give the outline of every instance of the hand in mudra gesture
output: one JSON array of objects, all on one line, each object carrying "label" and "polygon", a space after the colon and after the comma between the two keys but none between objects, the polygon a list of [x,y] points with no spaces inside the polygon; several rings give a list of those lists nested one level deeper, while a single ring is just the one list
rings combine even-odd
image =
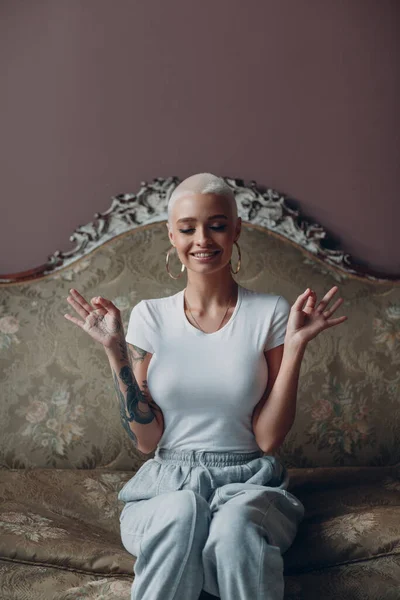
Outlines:
[{"label": "hand in mudra gesture", "polygon": [[94,297],[91,301],[92,305],[88,303],[82,295],[75,289],[70,289],[70,296],[66,299],[69,303],[84,320],[82,321],[67,314],[63,316],[77,325],[91,336],[95,340],[101,343],[104,347],[109,348],[115,344],[120,339],[123,334],[123,328],[119,309],[110,301],[101,297]]},{"label": "hand in mudra gesture", "polygon": [[342,316],[335,318],[330,318],[343,302],[343,298],[339,297],[333,305],[328,309],[327,306],[338,290],[338,286],[333,286],[325,295],[316,307],[317,297],[315,292],[308,288],[304,293],[300,295],[291,308],[286,331],[285,341],[297,343],[304,345],[314,338],[321,332],[326,329],[339,324],[347,320],[348,316]]}]

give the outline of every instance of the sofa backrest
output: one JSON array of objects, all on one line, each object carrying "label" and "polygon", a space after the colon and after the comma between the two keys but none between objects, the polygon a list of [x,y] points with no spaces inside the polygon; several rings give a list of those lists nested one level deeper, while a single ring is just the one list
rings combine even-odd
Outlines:
[{"label": "sofa backrest", "polygon": [[[126,331],[132,307],[141,300],[169,296],[186,287],[186,273],[178,280],[171,279],[166,271],[165,256],[171,246],[166,229],[166,195],[159,194],[158,199],[159,213],[154,215],[154,203],[145,205],[136,197],[118,196],[119,204],[130,205],[129,214],[142,215],[140,220],[125,220],[125,229],[108,230],[108,240],[98,238],[94,249],[81,250],[79,259],[71,254],[68,264],[43,275],[0,284],[0,417],[2,425],[0,440],[0,468],[30,468],[35,467],[133,469],[144,456],[133,445],[122,426],[109,363],[103,348],[62,316],[67,313],[77,316],[66,300],[70,287],[76,287],[88,301],[97,294],[108,298],[120,309]],[[400,351],[400,282],[356,275],[322,260],[311,247],[296,215],[290,217],[296,225],[294,236],[277,228],[278,215],[253,210],[242,197],[239,213],[243,220],[240,238],[241,268],[235,279],[246,288],[282,295],[292,304],[307,287],[314,289],[319,300],[335,284],[345,301],[334,316],[347,315],[347,322],[326,330],[308,344],[301,367],[298,391],[296,420],[285,441],[277,453],[289,467],[384,465],[398,463],[400,455]],[[180,272],[180,263],[173,255],[169,267],[177,276]],[[274,209],[282,211],[283,204],[274,198]],[[264,197],[264,207],[271,207],[271,198]],[[235,246],[231,265],[237,265]]]}]

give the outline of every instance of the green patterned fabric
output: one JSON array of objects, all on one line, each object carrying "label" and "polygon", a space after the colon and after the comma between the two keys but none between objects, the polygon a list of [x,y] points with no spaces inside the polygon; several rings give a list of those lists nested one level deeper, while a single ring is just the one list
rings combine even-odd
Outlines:
[{"label": "green patterned fabric", "polygon": [[[138,454],[122,426],[109,363],[103,347],[63,316],[66,312],[77,316],[66,300],[70,287],[76,287],[88,301],[97,294],[110,299],[121,311],[126,332],[131,308],[142,299],[169,296],[186,287],[186,273],[178,280],[171,279],[165,269],[165,254],[170,246],[163,223],[156,223],[128,233],[99,248],[70,267],[36,281],[5,285],[1,289],[0,322],[1,392],[0,416],[3,427],[0,445],[2,467],[35,467],[132,469]],[[313,287],[319,299],[335,284],[345,301],[334,316],[347,315],[348,321],[323,332],[308,344],[302,364],[299,382],[296,420],[278,454],[291,467],[355,465],[390,465],[400,460],[400,286],[389,283],[380,284],[343,276],[285,240],[244,224],[239,241],[242,257],[241,269],[235,278],[242,286],[259,291],[281,294],[292,304],[307,287]],[[170,264],[174,274],[179,274],[179,262]]]},{"label": "green patterned fabric", "polygon": [[[174,281],[165,270],[165,255],[170,246],[164,223],[158,222],[124,233],[59,271],[36,280],[0,285],[0,418],[2,425],[0,444],[0,597],[20,600],[53,598],[117,600],[130,597],[134,558],[125,551],[120,540],[118,491],[148,457],[134,448],[122,425],[110,367],[103,347],[62,316],[66,313],[77,316],[66,300],[72,286],[88,300],[99,294],[109,299],[120,309],[126,331],[132,307],[141,300],[172,295],[186,286],[186,274]],[[300,373],[296,421],[277,453],[292,475],[289,488],[305,505],[306,515],[294,544],[285,555],[285,599],[295,600],[347,598],[395,599],[400,586],[400,312],[400,286],[396,283],[380,283],[347,276],[294,244],[264,229],[243,222],[240,239],[241,269],[234,279],[249,289],[283,295],[292,304],[308,286],[316,291],[318,300],[335,284],[345,301],[334,316],[348,315],[348,321],[324,331],[307,345]],[[180,271],[180,263],[173,255],[169,268],[177,275]],[[233,268],[237,262],[235,250],[232,259]]]}]

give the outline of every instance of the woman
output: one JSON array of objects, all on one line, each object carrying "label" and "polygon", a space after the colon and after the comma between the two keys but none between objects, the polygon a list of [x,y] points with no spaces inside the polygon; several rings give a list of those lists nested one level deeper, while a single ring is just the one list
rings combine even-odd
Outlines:
[{"label": "woman", "polygon": [[[343,301],[340,297],[328,310],[327,306],[338,290],[335,285],[317,305],[316,294],[310,289],[299,295],[292,308],[283,296],[255,292],[238,285],[232,277],[240,269],[240,249],[237,243],[242,226],[232,189],[220,178],[204,172],[185,179],[172,193],[168,206],[168,235],[187,274],[187,288],[169,297],[140,301],[132,310],[125,339],[119,310],[106,298],[92,298],[92,306],[74,289],[68,300],[85,322],[64,315],[104,346],[112,368],[124,426],[136,446],[143,452],[157,451],[122,488],[117,497],[126,503],[120,516],[122,543],[136,558],[131,600],[197,600],[202,589],[225,600],[282,600],[284,594],[283,555],[292,544],[304,514],[304,506],[288,489],[289,477],[285,466],[271,454],[283,441],[294,423],[299,370],[307,343],[323,330],[346,321],[346,317],[330,318]],[[239,260],[237,269],[232,271],[230,262],[233,244],[237,245]]]}]

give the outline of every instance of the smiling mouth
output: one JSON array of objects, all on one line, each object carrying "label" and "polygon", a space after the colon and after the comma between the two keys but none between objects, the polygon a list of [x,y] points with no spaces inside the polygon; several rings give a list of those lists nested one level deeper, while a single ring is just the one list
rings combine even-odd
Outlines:
[{"label": "smiling mouth", "polygon": [[[208,255],[210,256],[214,255],[220,252],[221,251],[216,250],[218,251],[203,253]],[[196,256],[197,253],[191,253],[192,256]]]}]

